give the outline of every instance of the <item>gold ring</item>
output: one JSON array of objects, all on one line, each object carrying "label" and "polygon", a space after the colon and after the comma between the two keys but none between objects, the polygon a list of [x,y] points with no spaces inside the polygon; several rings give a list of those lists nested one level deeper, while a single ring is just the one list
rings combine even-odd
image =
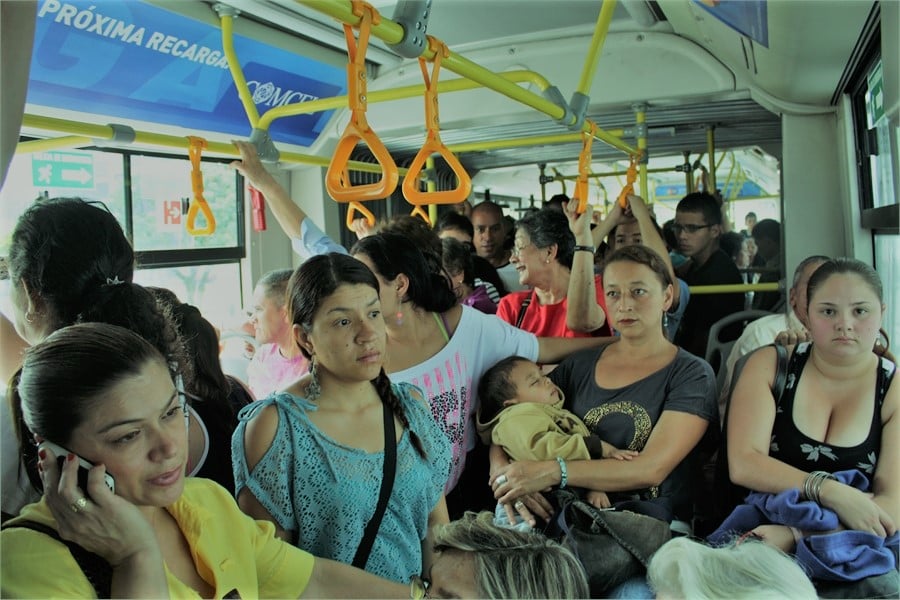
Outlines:
[{"label": "gold ring", "polygon": [[78,513],[86,508],[88,503],[87,499],[85,497],[81,497],[74,502],[70,506],[73,512]]}]

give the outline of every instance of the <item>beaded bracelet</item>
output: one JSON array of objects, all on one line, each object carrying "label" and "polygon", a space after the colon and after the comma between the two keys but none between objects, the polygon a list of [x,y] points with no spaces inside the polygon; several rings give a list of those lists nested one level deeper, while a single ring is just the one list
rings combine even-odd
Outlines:
[{"label": "beaded bracelet", "polygon": [[560,457],[555,457],[560,467],[560,481],[559,488],[564,490],[567,486],[568,477],[566,461]]}]

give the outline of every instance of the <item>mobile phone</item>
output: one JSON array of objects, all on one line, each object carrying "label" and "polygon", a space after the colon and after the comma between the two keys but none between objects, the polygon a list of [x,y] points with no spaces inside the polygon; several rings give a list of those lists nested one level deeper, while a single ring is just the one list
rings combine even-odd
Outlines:
[{"label": "mobile phone", "polygon": [[[86,495],[88,494],[88,471],[95,466],[79,456],[75,455],[78,465],[77,484]],[[57,459],[58,466],[61,472],[67,456],[70,451],[52,442],[45,441],[40,444],[53,452]],[[113,477],[108,472],[104,474],[105,483],[112,493],[115,493],[115,485]]]}]

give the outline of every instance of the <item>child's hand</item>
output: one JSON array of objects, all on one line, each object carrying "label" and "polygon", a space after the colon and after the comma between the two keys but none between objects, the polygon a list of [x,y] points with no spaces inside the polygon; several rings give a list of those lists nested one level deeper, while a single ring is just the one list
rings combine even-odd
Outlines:
[{"label": "child's hand", "polygon": [[605,492],[591,490],[586,493],[586,501],[597,508],[609,508],[612,506],[608,496]]},{"label": "child's hand", "polygon": [[610,458],[618,460],[630,460],[639,455],[639,452],[633,450],[619,449],[606,442],[602,442],[603,453],[602,458]]}]

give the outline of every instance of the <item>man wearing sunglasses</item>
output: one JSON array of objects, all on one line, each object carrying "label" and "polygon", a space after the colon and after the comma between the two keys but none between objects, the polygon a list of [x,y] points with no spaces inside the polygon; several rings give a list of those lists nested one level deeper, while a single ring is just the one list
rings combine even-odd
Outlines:
[{"label": "man wearing sunglasses", "polygon": [[[722,232],[722,218],[719,203],[712,195],[704,192],[696,192],[687,195],[678,203],[673,229],[678,241],[678,250],[690,259],[679,269],[678,275],[691,286],[744,283],[733,260],[719,248],[719,237]],[[744,309],[744,295],[740,293],[727,294],[693,294],[687,307],[675,342],[693,354],[704,358],[710,328],[715,322],[726,316]],[[739,326],[723,332],[723,340],[736,339],[741,332]]]}]

